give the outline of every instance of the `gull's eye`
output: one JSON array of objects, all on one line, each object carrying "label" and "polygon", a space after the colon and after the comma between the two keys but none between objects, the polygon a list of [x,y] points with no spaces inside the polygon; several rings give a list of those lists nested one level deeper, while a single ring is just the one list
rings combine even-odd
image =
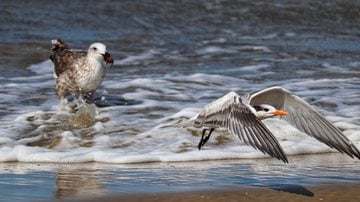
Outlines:
[{"label": "gull's eye", "polygon": [[91,48],[95,51],[98,49],[95,47]]}]

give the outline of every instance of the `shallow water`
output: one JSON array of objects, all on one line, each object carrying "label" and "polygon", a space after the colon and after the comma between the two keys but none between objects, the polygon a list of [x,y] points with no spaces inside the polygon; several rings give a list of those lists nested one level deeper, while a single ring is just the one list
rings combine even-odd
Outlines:
[{"label": "shallow water", "polygon": [[[98,166],[107,174],[133,179],[123,186],[109,179],[109,186],[94,189],[105,192],[111,190],[139,191],[151,180],[147,180],[147,175],[161,175],[169,171],[168,163],[182,161],[188,166],[201,164],[193,161],[233,159],[242,159],[222,168],[217,162],[214,170],[222,174],[228,169],[248,169],[257,164],[267,164],[271,172],[283,163],[268,159],[264,160],[267,156],[249,146],[239,144],[236,138],[222,132],[216,133],[202,151],[198,151],[199,131],[191,129],[177,128],[176,124],[193,116],[206,104],[232,90],[243,95],[275,85],[287,88],[310,103],[338,127],[360,149],[360,75],[359,4],[351,1],[315,2],[309,1],[296,4],[285,1],[270,2],[224,1],[212,1],[156,2],[140,1],[118,2],[108,1],[85,4],[76,1],[51,3],[45,1],[23,2],[4,1],[0,3],[4,11],[0,13],[0,72],[0,162],[11,173],[19,167],[27,171],[20,178],[20,183],[28,183],[39,174],[45,178],[39,180],[39,186],[55,185],[58,163],[83,163],[93,162],[84,175],[91,176]],[[86,49],[92,41],[104,42],[115,59],[115,64],[97,92],[97,107],[84,104],[76,114],[63,111],[55,94],[51,63],[48,59],[49,40],[59,37],[76,49]],[[277,138],[288,155],[326,153],[334,151],[293,128],[278,118],[264,122]],[[307,170],[308,176],[296,179],[284,176],[284,181],[295,184],[308,180],[317,181],[319,172],[332,173],[319,178],[343,182],[342,174],[351,170],[358,171],[357,161],[346,156],[330,155],[327,159],[334,162],[330,165],[313,161]],[[53,186],[43,191],[29,193],[25,198],[46,198],[55,196]],[[155,171],[149,174],[142,165],[132,174],[133,166],[128,163],[158,162]],[[225,186],[231,177],[229,185],[239,183],[235,175],[229,173],[229,177],[209,178]],[[207,185],[207,181],[185,183],[183,187]],[[176,179],[184,171],[181,167],[168,174]],[[339,157],[348,162],[348,167],[343,168],[337,163]],[[4,185],[4,191],[18,185],[12,182]],[[165,183],[150,189],[166,190]],[[356,176],[348,175],[345,180],[358,181]],[[261,174],[253,172],[254,178],[263,179]],[[14,162],[31,162],[32,164],[7,164]],[[194,166],[194,172],[201,172],[202,167]],[[290,161],[288,168],[297,162]],[[101,165],[108,162],[115,165]],[[5,173],[1,179],[8,179]],[[10,194],[9,199],[17,198]],[[74,165],[60,164],[65,167]],[[305,159],[313,157],[304,155]],[[206,161],[206,165],[214,163]]]},{"label": "shallow water", "polygon": [[115,192],[121,194],[138,193],[136,194],[182,191],[207,190],[230,187],[261,187],[294,194],[309,196],[315,194],[308,190],[309,186],[359,183],[360,166],[354,166],[358,161],[343,157],[339,154],[322,155],[294,156],[290,157],[291,164],[286,165],[274,159],[208,161],[195,162],[128,164],[102,164],[96,163],[70,164],[14,163],[0,164],[0,193],[3,200],[46,199],[57,198],[62,199],[70,197],[108,196]]}]

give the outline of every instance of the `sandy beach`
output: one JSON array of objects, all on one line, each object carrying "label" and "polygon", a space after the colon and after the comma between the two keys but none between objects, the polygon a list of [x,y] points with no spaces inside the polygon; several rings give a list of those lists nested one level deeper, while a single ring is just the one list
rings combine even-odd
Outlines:
[{"label": "sandy beach", "polygon": [[307,201],[359,201],[360,199],[359,188],[360,190],[360,184],[335,184],[333,185],[313,186],[305,187],[299,186],[285,187],[281,190],[276,190],[272,188],[258,187],[231,187],[213,190],[202,190],[181,192],[163,193],[133,194],[111,194],[107,196],[95,197],[87,198],[89,197],[79,197],[60,200],[55,201],[100,201],[104,202],[123,201],[150,201],[148,202],[157,201],[168,201],[166,202],[175,201],[179,202],[186,201],[229,201],[277,201],[294,201],[298,202]]}]

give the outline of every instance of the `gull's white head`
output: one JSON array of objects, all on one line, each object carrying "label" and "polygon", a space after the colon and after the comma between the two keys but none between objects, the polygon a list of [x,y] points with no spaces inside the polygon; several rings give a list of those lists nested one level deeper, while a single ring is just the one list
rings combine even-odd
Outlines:
[{"label": "gull's white head", "polygon": [[97,42],[92,44],[91,44],[88,50],[88,55],[93,58],[102,63],[107,64],[113,64],[113,60],[111,56],[107,51],[106,53],[106,47],[104,44]]},{"label": "gull's white head", "polygon": [[282,110],[279,110],[272,106],[267,104],[260,104],[262,105],[252,106],[255,110],[254,114],[259,118],[262,120],[263,119],[270,118],[276,116],[278,116],[287,115],[288,113]]}]

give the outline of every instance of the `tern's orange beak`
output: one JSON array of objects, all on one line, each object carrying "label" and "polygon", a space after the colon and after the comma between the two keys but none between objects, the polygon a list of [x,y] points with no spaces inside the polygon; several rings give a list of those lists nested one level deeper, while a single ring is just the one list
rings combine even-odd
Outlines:
[{"label": "tern's orange beak", "polygon": [[281,110],[277,110],[271,114],[281,116],[284,115],[288,115],[288,112]]}]

